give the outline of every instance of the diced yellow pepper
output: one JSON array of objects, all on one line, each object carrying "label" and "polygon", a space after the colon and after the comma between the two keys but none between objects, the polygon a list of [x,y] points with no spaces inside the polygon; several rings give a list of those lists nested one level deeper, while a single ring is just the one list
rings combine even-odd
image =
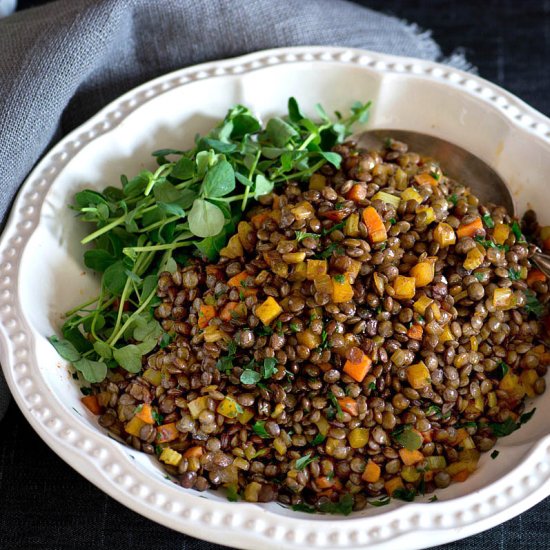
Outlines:
[{"label": "diced yellow pepper", "polygon": [[369,435],[370,431],[366,428],[357,427],[352,430],[351,431],[348,436],[349,442],[351,447],[355,449],[364,448],[367,444],[369,439]]},{"label": "diced yellow pepper", "polygon": [[125,426],[125,431],[132,436],[139,437],[141,428],[147,424],[143,420],[136,416],[134,416]]},{"label": "diced yellow pepper", "polygon": [[477,462],[469,461],[458,461],[447,466],[446,471],[448,473],[452,476],[459,474],[461,472],[466,471],[472,474],[477,468]]},{"label": "diced yellow pepper", "polygon": [[192,417],[196,419],[200,414],[203,410],[207,409],[208,405],[208,396],[202,396],[193,400],[188,403],[188,407]]},{"label": "diced yellow pepper", "polygon": [[476,337],[471,335],[470,340],[471,351],[476,352],[477,352],[478,348],[478,342]]},{"label": "diced yellow pepper", "polygon": [[434,230],[433,235],[434,240],[443,248],[447,247],[456,243],[456,235],[454,230],[448,223],[440,222]]},{"label": "diced yellow pepper", "polygon": [[434,319],[438,322],[441,318],[441,311],[440,307],[438,303],[434,301],[429,307],[434,315]]},{"label": "diced yellow pepper", "polygon": [[371,200],[380,200],[397,208],[398,208],[401,201],[400,197],[381,191],[379,191],[373,196]]},{"label": "diced yellow pepper", "polygon": [[239,239],[244,249],[250,251],[254,250],[254,241],[251,242],[249,236],[254,230],[252,226],[249,222],[245,221],[240,221],[237,228],[238,232]]},{"label": "diced yellow pepper", "polygon": [[421,474],[413,464],[408,466],[404,466],[401,471],[401,476],[405,481],[413,483],[419,480],[421,476]]},{"label": "diced yellow pepper", "polygon": [[242,425],[246,424],[252,419],[254,415],[254,411],[252,409],[248,408],[244,408],[242,413],[238,413],[237,415],[237,419]]},{"label": "diced yellow pepper", "polygon": [[307,265],[306,276],[308,280],[312,280],[315,281],[315,279],[322,275],[326,275],[328,270],[327,260],[315,260],[307,259]]},{"label": "diced yellow pepper", "polygon": [[243,247],[238,234],[231,236],[228,242],[227,246],[222,248],[220,251],[220,255],[231,259],[234,259],[242,257],[244,253]]},{"label": "diced yellow pepper", "polygon": [[430,456],[425,458],[427,466],[431,471],[445,469],[447,465],[446,460],[444,456]]},{"label": "diced yellow pepper", "polygon": [[159,386],[161,383],[162,379],[162,375],[161,371],[150,368],[149,368],[144,371],[142,377],[150,383],[155,386]]},{"label": "diced yellow pepper", "polygon": [[474,398],[474,404],[476,409],[480,412],[482,412],[484,409],[484,403],[483,396],[481,395],[479,395]]},{"label": "diced yellow pepper", "polygon": [[530,397],[535,397],[536,394],[533,388],[534,384],[538,378],[538,375],[536,371],[532,369],[528,369],[523,371],[520,375],[520,380],[529,398]]},{"label": "diced yellow pepper", "polygon": [[356,279],[360,272],[362,266],[362,262],[355,260],[351,259],[351,265],[347,273],[349,282],[352,284],[354,283]]},{"label": "diced yellow pepper", "polygon": [[439,337],[439,342],[441,343],[445,343],[445,342],[454,340],[455,338],[450,329],[448,325],[446,325],[443,331]]},{"label": "diced yellow pepper", "polygon": [[425,315],[425,314],[427,307],[434,303],[433,299],[426,297],[428,296],[422,295],[419,299],[414,302],[413,309],[420,315]]},{"label": "diced yellow pepper", "polygon": [[166,446],[162,451],[159,457],[159,460],[167,464],[174,466],[178,466],[184,457],[178,452]]},{"label": "diced yellow pepper", "polygon": [[326,178],[324,175],[317,173],[313,173],[309,180],[309,189],[312,190],[316,190],[321,191],[326,185]]},{"label": "diced yellow pepper", "polygon": [[296,333],[296,337],[299,343],[300,344],[305,346],[310,349],[314,349],[320,346],[321,342],[321,336],[314,333],[311,329],[307,329]]},{"label": "diced yellow pepper", "polygon": [[356,237],[360,235],[359,224],[359,214],[353,213],[346,218],[344,226],[344,234],[349,237]]},{"label": "diced yellow pepper", "polygon": [[496,243],[500,245],[504,244],[508,238],[510,233],[510,227],[506,224],[500,222],[495,225],[493,236]]},{"label": "diced yellow pepper", "polygon": [[285,455],[287,450],[287,446],[284,442],[281,437],[276,437],[273,441],[273,446],[277,452],[281,455]]},{"label": "diced yellow pepper", "polygon": [[435,221],[436,221],[435,213],[433,208],[428,206],[419,206],[416,211],[417,214],[424,213],[426,214],[425,222],[427,226]]},{"label": "diced yellow pepper", "polygon": [[489,408],[495,407],[497,404],[498,400],[495,392],[489,392],[487,395],[487,404]]},{"label": "diced yellow pepper", "polygon": [[468,270],[472,270],[476,269],[481,266],[484,260],[485,255],[477,246],[468,252],[466,258],[464,262],[463,267]]},{"label": "diced yellow pepper", "polygon": [[288,278],[292,282],[301,282],[305,280],[307,276],[307,269],[306,262],[301,262],[296,264],[295,264]]},{"label": "diced yellow pepper", "polygon": [[458,452],[458,457],[460,461],[465,461],[476,464],[479,460],[481,455],[479,451],[475,447],[475,443],[472,448],[473,441],[468,444],[470,448],[464,448]]},{"label": "diced yellow pepper", "polygon": [[260,305],[256,306],[255,312],[256,316],[260,319],[265,326],[269,325],[272,322],[281,314],[283,310],[276,300],[270,296]]},{"label": "diced yellow pepper", "polygon": [[508,288],[495,288],[493,296],[493,306],[498,310],[507,310],[515,307],[515,298],[512,289]]},{"label": "diced yellow pepper", "polygon": [[314,213],[314,208],[311,203],[306,201],[302,201],[290,210],[297,220],[304,220],[313,217]]},{"label": "diced yellow pepper", "polygon": [[239,414],[238,410],[238,406],[235,400],[229,397],[225,397],[219,404],[216,410],[218,414],[219,414],[227,418],[236,418]]},{"label": "diced yellow pepper", "polygon": [[416,288],[427,286],[429,284],[433,281],[435,274],[435,268],[434,261],[430,259],[430,260],[420,262],[413,266],[409,273],[413,278],[414,276]]},{"label": "diced yellow pepper", "polygon": [[393,287],[395,291],[395,299],[411,299],[414,297],[416,290],[416,281],[414,277],[408,277],[400,275],[395,278],[393,283]]},{"label": "diced yellow pepper", "polygon": [[508,372],[502,379],[499,384],[499,389],[508,393],[512,397],[516,399],[521,399],[526,395],[526,391],[518,376],[512,372]]},{"label": "diced yellow pepper", "polygon": [[306,254],[305,252],[289,252],[291,253],[286,253],[282,254],[282,257],[284,261],[288,264],[299,264],[303,262],[305,260]]},{"label": "diced yellow pepper", "polygon": [[322,435],[326,435],[327,434],[330,427],[328,422],[326,418],[322,415],[319,420],[315,423],[319,431]]},{"label": "diced yellow pepper", "polygon": [[404,190],[401,194],[401,200],[405,201],[414,200],[419,204],[423,202],[422,196],[412,187],[409,187]]},{"label": "diced yellow pepper", "polygon": [[342,303],[349,302],[353,297],[353,288],[349,282],[347,274],[343,275],[332,277],[332,298],[334,303]]},{"label": "diced yellow pepper", "polygon": [[430,371],[422,361],[420,362],[409,366],[406,373],[407,379],[412,388],[416,389],[420,389],[431,384]]}]

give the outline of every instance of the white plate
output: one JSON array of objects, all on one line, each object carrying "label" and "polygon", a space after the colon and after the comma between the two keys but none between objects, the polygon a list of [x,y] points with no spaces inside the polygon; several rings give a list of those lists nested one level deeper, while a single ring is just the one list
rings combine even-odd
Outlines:
[{"label": "white plate", "polygon": [[120,173],[133,174],[153,164],[150,152],[157,148],[191,146],[195,132],[208,130],[235,102],[246,104],[261,116],[285,112],[287,98],[294,94],[305,108],[320,102],[329,110],[345,110],[355,100],[373,99],[370,127],[411,129],[438,135],[480,155],[510,183],[520,208],[533,203],[544,214],[550,161],[550,121],[505,91],[477,77],[435,63],[338,48],[301,48],[267,51],[181,70],[149,82],[118,99],[58,144],[33,171],[21,189],[0,245],[0,312],[1,362],[14,398],[36,431],[59,456],[101,489],[130,508],[159,523],[200,538],[247,549],[346,548],[419,548],[455,540],[497,525],[537,503],[550,493],[550,439],[545,419],[550,413],[550,392],[535,401],[539,410],[529,424],[497,445],[501,455],[494,461],[484,454],[478,471],[466,482],[438,492],[439,502],[393,503],[385,508],[372,508],[345,518],[295,513],[273,503],[269,505],[233,504],[214,492],[200,495],[167,481],[151,458],[124,447],[106,436],[79,402],[80,394],[66,368],[46,339],[60,325],[60,313],[95,293],[97,283],[82,265],[79,238],[83,229],[66,206],[76,190],[89,185],[100,187],[118,182]]}]

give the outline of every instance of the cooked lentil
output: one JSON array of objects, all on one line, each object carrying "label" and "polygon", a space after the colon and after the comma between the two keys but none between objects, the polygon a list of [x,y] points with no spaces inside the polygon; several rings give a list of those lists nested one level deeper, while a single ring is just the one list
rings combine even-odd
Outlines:
[{"label": "cooked lentil", "polygon": [[[349,493],[356,511],[367,506],[367,499],[407,491],[428,493],[466,479],[476,468],[480,453],[490,451],[506,425],[516,426],[525,410],[525,398],[543,393],[550,355],[543,339],[545,328],[534,312],[536,303],[545,309],[550,299],[547,280],[529,282],[531,247],[511,230],[502,241],[496,234],[499,226],[511,227],[514,221],[503,208],[482,204],[462,185],[445,177],[434,161],[408,151],[405,144],[391,141],[385,151],[359,151],[351,141],[335,149],[344,157],[340,171],[326,164],[307,190],[291,182],[279,193],[262,197],[239,228],[242,251],[234,255],[229,247],[216,265],[208,265],[197,259],[159,276],[157,317],[174,340],[146,357],[145,372],[135,375],[119,369],[93,388],[103,409],[98,423],[135,447],[159,456],[167,472],[185,488],[230,487],[249,502],[279,501],[288,505],[311,505],[319,509]],[[530,211],[523,223],[524,233],[539,239],[537,219]],[[203,329],[198,324],[203,304],[216,306],[216,314]],[[155,412],[155,423],[137,417],[145,404]],[[492,228],[479,224],[471,231],[482,215],[490,215]],[[238,287],[230,279],[242,275]]]}]

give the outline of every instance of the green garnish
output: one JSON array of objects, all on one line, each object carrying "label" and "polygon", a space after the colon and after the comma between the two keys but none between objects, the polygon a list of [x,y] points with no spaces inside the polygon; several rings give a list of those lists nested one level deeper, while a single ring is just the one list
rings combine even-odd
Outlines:
[{"label": "green garnish", "polygon": [[504,437],[509,435],[520,428],[520,427],[531,419],[536,410],[536,407],[530,411],[521,415],[519,421],[517,423],[509,417],[504,422],[500,423],[489,423],[488,427],[490,428],[492,432],[495,437]]},{"label": "green garnish", "polygon": [[491,459],[496,459],[499,454],[499,451],[498,450],[494,450],[491,454],[491,456],[490,454]]},{"label": "green garnish", "polygon": [[298,324],[294,322],[291,322],[289,325],[290,329],[294,332],[299,332],[300,328]]},{"label": "green garnish", "polygon": [[392,497],[401,500],[408,502],[413,502],[417,494],[415,490],[408,490],[404,488],[398,488],[392,493]]},{"label": "green garnish", "polygon": [[477,272],[473,274],[476,279],[480,282],[483,282],[485,279],[485,275],[483,273]]},{"label": "green garnish", "polygon": [[482,218],[487,228],[491,229],[495,227],[494,221],[493,220],[490,215],[490,214],[486,213],[488,214],[483,215]]},{"label": "green garnish", "polygon": [[311,442],[312,447],[313,446],[316,446],[324,442],[326,438],[326,436],[320,433],[319,432]]},{"label": "green garnish", "polygon": [[543,304],[541,304],[536,295],[532,290],[528,289],[525,291],[526,301],[524,309],[528,314],[532,314],[539,319],[544,313],[544,308]]},{"label": "green garnish", "polygon": [[515,270],[511,268],[508,271],[510,279],[513,281],[517,281],[521,279],[521,271],[519,270]]},{"label": "green garnish", "polygon": [[332,405],[336,411],[336,416],[341,417],[343,413],[342,409],[337,399],[332,392],[332,391],[327,392],[327,396],[331,402]]},{"label": "green garnish", "polygon": [[[92,247],[83,253],[86,267],[102,275],[99,295],[67,313],[67,319],[61,330],[63,337],[51,336],[50,341],[60,355],[72,364],[86,381],[93,383],[104,381],[109,369],[120,367],[133,374],[142,371],[142,358],[159,346],[169,344],[160,325],[153,315],[154,307],[161,303],[156,294],[159,272],[175,273],[178,265],[194,254],[214,262],[235,229],[249,202],[270,193],[275,185],[291,180],[304,181],[327,163],[339,169],[342,158],[331,149],[351,135],[351,125],[367,120],[370,103],[355,103],[348,118],[337,117],[333,122],[319,107],[320,123],[305,117],[295,99],[289,98],[287,116],[270,118],[264,127],[248,108],[238,104],[230,109],[224,119],[205,136],[197,136],[194,147],[188,150],[161,149],[153,153],[158,165],[157,170],[143,170],[134,178],[121,177],[121,185],[98,191],[86,189],[76,193],[72,207],[82,221],[94,227],[80,243]],[[221,366],[226,370],[230,367],[227,361]]]},{"label": "green garnish", "polygon": [[438,499],[437,495],[433,495],[428,501],[429,502],[434,502],[438,501]]},{"label": "green garnish", "polygon": [[371,505],[377,507],[385,506],[391,503],[391,498],[386,495],[381,498],[377,500],[371,501],[366,501]]},{"label": "green garnish", "polygon": [[299,242],[306,238],[310,237],[311,238],[316,238],[318,239],[322,236],[317,234],[299,231],[295,231],[295,234],[297,242]]},{"label": "green garnish", "polygon": [[453,194],[449,196],[449,200],[455,207],[458,201],[458,196],[455,194]]},{"label": "green garnish", "polygon": [[309,454],[296,460],[295,466],[296,470],[301,471],[305,469],[308,465],[315,461],[319,459],[318,457],[311,457],[311,454]]},{"label": "green garnish", "polygon": [[344,249],[339,243],[331,243],[326,247],[327,248],[314,256],[315,259],[328,259],[335,252],[339,254],[343,253]]},{"label": "green garnish", "polygon": [[437,181],[439,181],[440,180],[440,176],[439,172],[433,171],[431,171],[430,170],[429,175]]},{"label": "green garnish", "polygon": [[266,421],[257,421],[253,424],[252,428],[255,434],[265,439],[271,438],[271,437],[267,431],[266,432],[265,425]]},{"label": "green garnish", "polygon": [[267,379],[271,378],[278,371],[277,366],[277,360],[274,358],[264,358],[263,364],[261,367],[261,374],[262,378]]},{"label": "green garnish", "polygon": [[245,369],[241,374],[240,379],[241,383],[247,385],[251,385],[255,384],[260,381],[262,377],[261,377],[260,373],[254,370],[250,369]]},{"label": "green garnish", "polygon": [[227,500],[231,502],[237,502],[239,499],[239,495],[236,484],[231,484],[226,487],[226,492]]},{"label": "green garnish", "polygon": [[422,436],[417,432],[413,430],[411,425],[407,424],[400,426],[391,433],[392,436],[398,444],[409,450],[415,450],[419,449],[422,445]]},{"label": "green garnish", "polygon": [[515,236],[517,241],[520,242],[525,242],[521,229],[517,221],[514,220],[514,221],[511,226],[511,229]]},{"label": "green garnish", "polygon": [[333,277],[336,282],[342,284],[346,282],[346,278],[344,274],[338,274]]},{"label": "green garnish", "polygon": [[371,382],[368,386],[368,389],[371,390],[375,390],[376,388],[376,384],[375,382]]},{"label": "green garnish", "polygon": [[152,416],[155,421],[157,425],[162,425],[164,421],[164,417],[159,413],[155,410],[152,410]]},{"label": "green garnish", "polygon": [[337,503],[329,502],[324,502],[319,505],[319,511],[330,514],[339,514],[347,516],[352,512],[353,508],[354,500],[351,494],[345,493],[347,494],[342,495]]},{"label": "green garnish", "polygon": [[317,512],[317,509],[313,506],[303,503],[299,503],[292,506],[292,510],[295,511],[313,514]]},{"label": "green garnish", "polygon": [[496,376],[500,379],[504,378],[504,377],[509,371],[509,366],[502,360],[498,362],[497,369],[495,369]]}]

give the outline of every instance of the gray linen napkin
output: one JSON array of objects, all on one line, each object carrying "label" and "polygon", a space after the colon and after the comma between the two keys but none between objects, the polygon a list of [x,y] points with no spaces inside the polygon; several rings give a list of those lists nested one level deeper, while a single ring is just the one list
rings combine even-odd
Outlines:
[{"label": "gray linen napkin", "polygon": [[[0,165],[2,169],[0,200],[0,222],[4,222],[13,198],[26,175],[50,144],[87,119],[107,103],[129,89],[149,79],[175,69],[213,59],[230,57],[257,50],[292,45],[341,45],[433,60],[441,57],[440,50],[428,33],[422,32],[415,26],[342,0],[232,0],[59,0],[41,7],[17,13],[0,21]],[[0,419],[4,413],[9,400],[8,390],[0,371]],[[461,56],[454,56],[449,62],[464,68],[466,64]]]}]

